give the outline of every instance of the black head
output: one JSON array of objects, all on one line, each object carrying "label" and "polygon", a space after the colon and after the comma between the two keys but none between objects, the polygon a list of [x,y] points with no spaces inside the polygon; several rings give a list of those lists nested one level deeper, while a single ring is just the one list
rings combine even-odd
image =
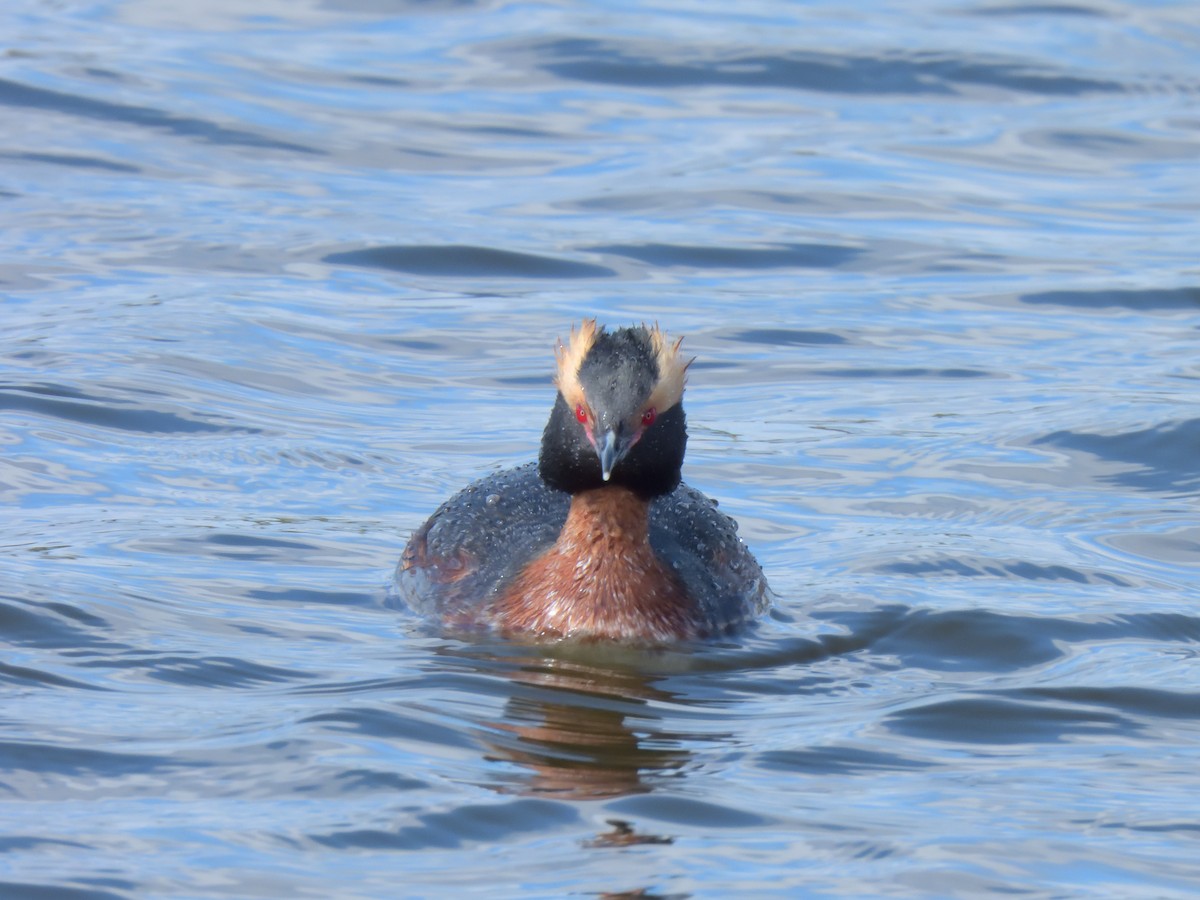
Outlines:
[{"label": "black head", "polygon": [[686,422],[681,400],[689,362],[678,358],[679,341],[672,342],[657,328],[622,328],[611,333],[587,319],[565,347],[560,343],[558,351],[557,398],[543,436],[538,466],[542,479],[555,488],[573,493],[610,484],[626,486],[647,498],[670,492],[678,485],[686,446]]}]

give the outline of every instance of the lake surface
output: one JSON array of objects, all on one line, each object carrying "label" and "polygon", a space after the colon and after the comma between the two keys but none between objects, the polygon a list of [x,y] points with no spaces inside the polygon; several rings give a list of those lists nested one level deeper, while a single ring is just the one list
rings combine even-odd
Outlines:
[{"label": "lake surface", "polygon": [[[1200,890],[1200,263],[1200,13],[1193,2],[738,3],[287,2],[15,2],[0,10],[0,316],[0,896],[17,898],[770,897],[1194,897]],[[778,598],[761,628],[731,641],[659,651],[535,648],[447,637],[388,603],[387,584],[408,534],[448,495],[483,474],[531,459],[552,401],[553,342],[589,315],[614,325],[657,320],[692,352],[687,479],[738,519]]]}]

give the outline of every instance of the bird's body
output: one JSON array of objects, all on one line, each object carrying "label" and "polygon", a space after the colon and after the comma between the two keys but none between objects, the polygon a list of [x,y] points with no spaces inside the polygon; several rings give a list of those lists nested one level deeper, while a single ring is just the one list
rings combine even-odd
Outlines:
[{"label": "bird's body", "polygon": [[558,395],[544,434],[538,463],[499,472],[472,484],[443,504],[411,538],[396,574],[396,587],[409,606],[457,628],[489,628],[512,636],[620,640],[655,644],[726,634],[758,617],[767,605],[768,588],[757,562],[736,533],[736,524],[702,494],[679,481],[687,435],[681,400],[687,364],[658,328],[621,329],[611,334],[587,322],[559,352]]}]

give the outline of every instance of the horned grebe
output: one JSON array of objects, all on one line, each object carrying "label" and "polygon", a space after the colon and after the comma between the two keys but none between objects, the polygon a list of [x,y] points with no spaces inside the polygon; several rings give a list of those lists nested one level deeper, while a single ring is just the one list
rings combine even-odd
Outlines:
[{"label": "horned grebe", "polygon": [[543,435],[538,462],[503,471],[473,483],[444,503],[410,539],[396,572],[395,587],[409,606],[456,628],[488,627],[510,636],[611,640],[659,643],[727,634],[760,616],[769,603],[767,585],[759,565],[736,533],[736,524],[704,495],[680,482],[687,437],[682,398],[689,361],[680,358],[679,346],[656,327],[623,328],[609,332],[588,319],[557,352],[557,397]]}]

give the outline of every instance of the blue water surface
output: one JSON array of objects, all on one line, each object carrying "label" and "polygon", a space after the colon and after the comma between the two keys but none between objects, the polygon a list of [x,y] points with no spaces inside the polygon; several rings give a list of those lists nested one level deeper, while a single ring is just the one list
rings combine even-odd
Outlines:
[{"label": "blue water surface", "polygon": [[[0,9],[0,316],[0,895],[17,898],[770,897],[1193,897],[1200,889],[1200,408],[1199,404],[1200,16],[1193,2],[693,2],[570,4],[481,0],[167,4],[146,0],[14,1]],[[526,646],[451,637],[387,604],[386,587],[407,536],[446,497],[476,477],[532,458],[551,402],[554,341],[585,315],[614,325],[656,320],[695,354],[687,398],[691,442],[684,476],[738,519],[778,598],[760,629],[722,643],[649,651]]]}]

